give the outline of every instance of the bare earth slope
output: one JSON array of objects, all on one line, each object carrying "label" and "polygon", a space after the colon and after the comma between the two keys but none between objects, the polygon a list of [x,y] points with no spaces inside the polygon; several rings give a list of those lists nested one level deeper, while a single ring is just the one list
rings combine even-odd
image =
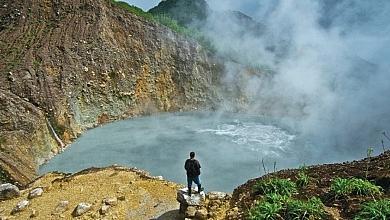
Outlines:
[{"label": "bare earth slope", "polygon": [[[155,179],[149,176],[143,171],[118,167],[112,167],[101,169],[89,169],[72,175],[58,174],[52,173],[41,177],[30,185],[29,188],[23,191],[20,197],[10,200],[0,202],[0,217],[7,217],[7,219],[28,219],[33,212],[36,219],[73,219],[72,212],[77,205],[82,202],[91,204],[92,208],[86,213],[75,219],[125,219],[138,220],[158,218],[163,219],[171,219],[176,218],[178,206],[176,199],[176,191],[179,187],[179,185],[162,180]],[[30,199],[30,204],[27,209],[21,212],[11,215],[12,210],[18,202],[28,197],[28,192],[37,187],[42,187],[44,191],[41,197]],[[101,214],[100,210],[103,205],[103,200],[107,198],[117,198],[117,204],[111,206],[106,214]],[[69,201],[67,211],[56,211],[56,207],[62,201]]]},{"label": "bare earth slope", "polygon": [[9,179],[18,181],[22,186],[35,178],[37,165],[58,152],[64,146],[86,129],[112,120],[156,112],[190,110],[197,108],[212,107],[217,100],[215,85],[218,77],[212,61],[207,54],[197,43],[179,36],[168,29],[133,15],[105,0],[66,0],[62,1],[6,0],[0,4],[0,168],[0,179]]}]

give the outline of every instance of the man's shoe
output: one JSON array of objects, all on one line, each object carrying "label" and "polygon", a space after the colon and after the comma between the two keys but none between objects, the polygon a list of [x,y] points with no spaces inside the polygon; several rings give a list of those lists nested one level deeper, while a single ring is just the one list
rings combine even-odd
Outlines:
[{"label": "man's shoe", "polygon": [[204,190],[203,186],[202,188],[200,184],[197,191],[197,193],[203,192],[201,191],[205,191]]}]

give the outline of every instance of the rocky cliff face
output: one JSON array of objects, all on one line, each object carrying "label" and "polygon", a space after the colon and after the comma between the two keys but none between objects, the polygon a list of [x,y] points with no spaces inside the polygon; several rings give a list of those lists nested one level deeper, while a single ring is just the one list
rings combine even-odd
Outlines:
[{"label": "rocky cliff face", "polygon": [[19,1],[5,0],[0,6],[0,166],[3,172],[0,176],[18,181],[22,185],[27,183],[35,177],[38,164],[57,152],[86,129],[112,120],[164,111],[184,111],[213,106],[218,99],[215,86],[219,77],[213,61],[197,43],[177,35],[168,29],[128,13],[107,1],[84,0],[44,1],[23,0]]}]

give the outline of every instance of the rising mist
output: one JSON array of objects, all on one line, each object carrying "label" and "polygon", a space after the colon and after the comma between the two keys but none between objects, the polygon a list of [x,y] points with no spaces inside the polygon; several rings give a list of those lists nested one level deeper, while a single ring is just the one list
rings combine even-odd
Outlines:
[{"label": "rising mist", "polygon": [[[238,85],[249,99],[248,111],[277,118],[291,127],[310,143],[305,149],[313,156],[333,160],[365,156],[367,147],[372,146],[378,154],[382,150],[381,139],[385,140],[385,145],[390,148],[390,144],[381,133],[389,129],[390,119],[390,75],[389,71],[390,45],[390,2],[385,0],[377,1],[342,1],[307,0],[297,1],[287,0],[281,1],[269,0],[255,1],[209,0],[210,5],[215,9],[210,13],[203,31],[211,39],[217,50],[218,55],[230,58],[225,63],[225,82]],[[249,30],[235,19],[224,16],[215,11],[220,4],[222,9],[245,8],[245,4],[252,4],[251,14],[263,30]],[[259,68],[259,74],[246,75],[242,81],[243,67],[247,65]],[[264,68],[272,70],[272,74],[261,74]]]}]

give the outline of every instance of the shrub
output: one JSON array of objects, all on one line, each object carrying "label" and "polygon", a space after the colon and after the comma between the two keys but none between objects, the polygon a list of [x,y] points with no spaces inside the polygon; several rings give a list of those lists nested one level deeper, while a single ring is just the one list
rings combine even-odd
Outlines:
[{"label": "shrub", "polygon": [[373,184],[367,180],[365,180],[354,178],[350,179],[336,178],[332,183],[331,188],[331,192],[335,194],[336,197],[340,196],[355,195],[374,195],[381,194],[381,187],[377,186]]},{"label": "shrub", "polygon": [[292,199],[290,197],[277,194],[270,194],[266,195],[265,199],[255,204],[255,206],[250,209],[248,215],[248,219],[252,220],[269,219],[294,219],[307,220],[324,219],[325,215],[325,211],[324,206],[320,199],[313,197],[307,201],[303,201]]},{"label": "shrub", "polygon": [[364,204],[363,204],[362,208],[355,218],[353,219],[357,220],[376,219],[381,219],[385,220],[386,219],[390,219],[390,200],[388,199],[383,199],[381,200],[368,202]]},{"label": "shrub", "polygon": [[322,219],[324,218],[326,214],[325,213],[324,206],[322,202],[319,198],[313,197],[307,201],[293,200],[289,200],[287,204],[286,219],[295,219],[306,220]]},{"label": "shrub", "polygon": [[300,171],[297,176],[297,180],[296,183],[298,187],[303,187],[308,185],[310,180],[310,177],[304,172]]},{"label": "shrub", "polygon": [[253,207],[249,210],[248,220],[257,220],[261,219],[268,220],[272,220],[281,219],[279,212],[283,209],[282,204],[277,203],[263,202],[259,202]]},{"label": "shrub", "polygon": [[272,194],[267,194],[264,199],[264,201],[271,203],[276,203],[283,204],[287,203],[290,198],[290,196],[277,194],[275,193],[270,193]]},{"label": "shrub", "polygon": [[290,180],[286,179],[274,178],[275,179],[270,179],[262,181],[260,181],[254,186],[254,190],[256,193],[267,194],[277,194],[282,195],[291,196],[292,194],[297,192],[296,185],[295,183]]}]

